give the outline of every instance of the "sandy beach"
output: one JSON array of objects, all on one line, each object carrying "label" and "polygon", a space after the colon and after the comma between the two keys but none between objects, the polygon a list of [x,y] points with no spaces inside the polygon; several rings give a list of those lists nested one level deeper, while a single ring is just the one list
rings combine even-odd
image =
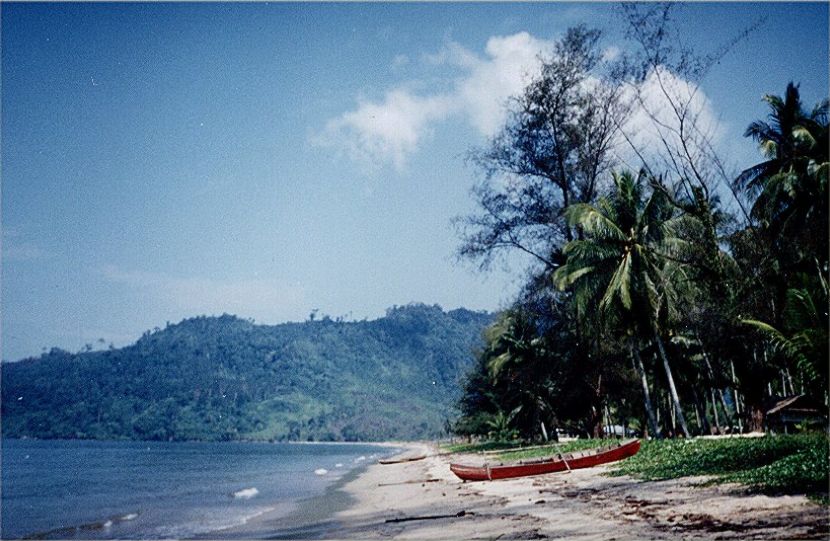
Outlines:
[{"label": "sandy beach", "polygon": [[[586,540],[645,539],[827,539],[830,532],[828,510],[802,496],[778,496],[750,495],[738,485],[700,486],[706,478],[689,478],[667,481],[641,481],[626,477],[608,477],[605,466],[551,475],[478,483],[463,483],[448,470],[450,456],[434,456],[438,450],[430,444],[409,444],[405,455],[431,454],[424,460],[386,465],[372,464],[345,477],[324,496],[305,502],[289,516],[261,516],[240,528],[216,533],[223,538],[317,539],[530,539],[563,538]],[[481,456],[463,457],[480,463]],[[453,461],[463,458],[454,454]]]}]

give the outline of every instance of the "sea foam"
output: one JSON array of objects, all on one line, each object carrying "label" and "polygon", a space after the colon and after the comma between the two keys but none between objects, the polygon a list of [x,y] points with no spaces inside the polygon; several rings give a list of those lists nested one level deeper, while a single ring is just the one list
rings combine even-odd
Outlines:
[{"label": "sea foam", "polygon": [[249,499],[259,494],[258,488],[252,487],[233,492],[232,496],[237,499]]}]

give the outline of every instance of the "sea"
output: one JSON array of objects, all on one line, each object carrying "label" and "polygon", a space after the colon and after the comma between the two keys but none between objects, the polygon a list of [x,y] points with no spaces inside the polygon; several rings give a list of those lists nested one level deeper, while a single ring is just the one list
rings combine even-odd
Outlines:
[{"label": "sea", "polygon": [[393,448],[364,444],[349,444],[134,442],[37,440],[3,439],[0,459],[2,502],[0,518],[0,538],[12,539],[29,537],[51,539],[154,539],[187,538],[241,525],[263,513],[290,513],[303,500],[323,494],[327,488],[349,472],[397,451]]}]

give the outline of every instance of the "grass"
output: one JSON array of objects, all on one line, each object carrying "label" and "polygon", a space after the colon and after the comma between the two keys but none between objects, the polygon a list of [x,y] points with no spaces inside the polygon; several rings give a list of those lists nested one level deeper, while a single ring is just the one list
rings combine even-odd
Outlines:
[{"label": "grass", "polygon": [[793,494],[804,493],[819,497],[827,493],[830,470],[828,463],[828,437],[822,434],[807,434],[788,436],[768,436],[757,438],[732,438],[713,440],[704,439],[688,440],[661,440],[644,442],[638,454],[620,463],[612,470],[611,475],[628,475],[645,480],[660,480],[691,476],[714,476],[710,483],[735,482],[744,484],[754,491],[776,494]]},{"label": "grass", "polygon": [[517,460],[549,456],[559,453],[565,453],[607,445],[612,440],[590,439],[580,439],[557,444],[553,444],[542,446],[533,445],[533,449],[517,450],[522,447],[532,445],[519,442],[486,442],[467,444],[454,444],[442,446],[446,452],[457,453],[473,453],[487,451],[505,450],[505,452],[494,457],[499,460]]},{"label": "grass", "polygon": [[612,442],[616,443],[616,440],[586,439],[575,440],[547,446],[502,454],[498,455],[499,460],[520,460],[545,457],[562,453],[574,452],[599,447],[608,444]]},{"label": "grass", "polygon": [[521,442],[499,442],[493,441],[491,442],[465,443],[459,444],[450,444],[442,445],[442,449],[446,452],[455,453],[472,453],[484,451],[488,451],[502,449],[509,449],[519,447],[523,445]]}]

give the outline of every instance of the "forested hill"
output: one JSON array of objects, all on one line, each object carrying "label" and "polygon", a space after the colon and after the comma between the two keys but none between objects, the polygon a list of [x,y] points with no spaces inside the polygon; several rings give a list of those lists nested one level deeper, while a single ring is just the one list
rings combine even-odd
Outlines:
[{"label": "forested hill", "polygon": [[430,437],[440,433],[460,392],[459,379],[469,370],[484,327],[492,321],[492,315],[461,309],[445,312],[439,306],[413,305],[389,309],[386,316],[373,321],[345,322],[328,319],[267,326],[230,316],[193,318],[144,335],[133,346],[75,354],[55,349],[40,357],[2,365],[2,434],[7,437],[181,440],[369,440]]}]

